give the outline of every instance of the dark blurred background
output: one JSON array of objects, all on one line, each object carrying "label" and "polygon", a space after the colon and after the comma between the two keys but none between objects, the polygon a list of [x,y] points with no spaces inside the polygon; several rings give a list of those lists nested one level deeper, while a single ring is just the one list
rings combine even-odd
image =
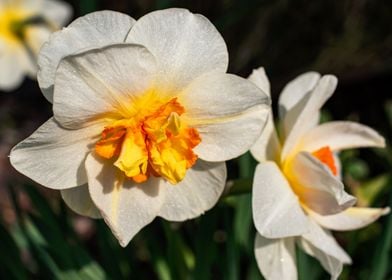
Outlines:
[{"label": "dark blurred background", "polygon": [[[197,0],[175,1],[165,0],[83,1],[68,1],[74,8],[74,18],[96,10],[110,9],[126,13],[137,19],[153,10],[174,7],[186,8],[193,12],[202,14],[212,21],[227,42],[230,59],[229,71],[246,78],[254,68],[264,66],[271,81],[274,110],[279,93],[285,84],[297,75],[310,70],[338,76],[338,90],[324,108],[324,119],[354,120],[373,127],[390,140],[392,133],[392,1],[372,0],[311,1],[299,0],[245,0],[241,1],[227,0],[203,1]],[[64,266],[52,252],[49,245],[36,249],[28,239],[17,242],[23,264],[27,262],[26,275],[33,278],[60,277],[50,268],[42,268],[46,263],[39,258],[34,261],[34,250],[42,249],[57,265],[60,270],[82,269],[85,263],[100,266],[102,278],[125,279],[132,276],[166,279],[255,279],[262,277],[258,274],[252,255],[254,230],[251,221],[249,194],[226,198],[217,208],[198,220],[179,225],[157,221],[142,231],[126,250],[120,249],[101,222],[96,223],[76,216],[69,212],[60,201],[57,193],[48,191],[39,186],[34,187],[38,192],[32,194],[18,189],[32,188],[33,183],[13,171],[8,162],[8,154],[11,147],[30,134],[51,115],[51,106],[42,95],[36,82],[26,78],[22,86],[14,92],[0,94],[0,198],[3,225],[17,241],[24,231],[21,220],[27,219],[24,214],[37,206],[30,196],[52,198],[47,203],[57,220],[70,225],[59,224],[70,244],[79,244],[88,256],[75,267]],[[384,219],[364,230],[336,236],[353,257],[354,265],[344,271],[342,279],[392,279],[391,252],[392,220]],[[344,165],[346,186],[359,197],[359,203],[363,205],[387,206],[391,190],[392,153],[390,146],[384,151],[365,150],[361,151],[349,151],[340,155]],[[299,260],[301,279],[328,279],[314,261],[300,254]],[[230,178],[250,178],[252,172],[242,167],[255,165],[248,154],[240,159],[230,162]],[[15,212],[11,193],[20,210]],[[384,262],[383,271],[379,272],[379,262]],[[194,238],[193,232],[197,232],[202,238]],[[222,260],[218,258],[218,252],[223,252]],[[73,273],[71,278],[63,279],[79,279]],[[114,257],[105,256],[105,250]],[[203,252],[210,255],[204,258]]]}]

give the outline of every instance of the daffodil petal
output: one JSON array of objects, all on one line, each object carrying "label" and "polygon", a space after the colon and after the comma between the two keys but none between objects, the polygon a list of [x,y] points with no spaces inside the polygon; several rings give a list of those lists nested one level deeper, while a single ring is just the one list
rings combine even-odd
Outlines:
[{"label": "daffodil petal", "polygon": [[126,40],[128,42],[143,45],[156,57],[159,71],[159,83],[161,92],[179,92],[198,76],[211,71],[226,72],[228,64],[228,55],[226,45],[222,37],[211,22],[203,16],[198,14],[193,14],[187,10],[175,8],[152,12],[140,18],[135,24],[131,30]]},{"label": "daffodil petal", "polygon": [[175,185],[172,185],[166,182],[163,183],[166,190],[165,201],[160,210],[158,215],[170,221],[182,221],[200,216],[201,214],[210,209],[216,204],[224,189],[226,180],[226,167],[225,163],[212,163],[199,160],[192,168],[188,170],[184,179],[179,183]]},{"label": "daffodil petal", "polygon": [[69,130],[62,128],[53,118],[50,119],[39,128],[29,137],[18,144],[12,150],[10,156],[11,163],[16,170],[40,184],[53,189],[66,189],[75,187],[87,183],[87,178],[85,173],[84,164],[85,158],[91,147],[97,139],[102,129],[102,124],[94,125],[83,129],[75,130]]},{"label": "daffodil petal", "polygon": [[380,217],[389,213],[390,211],[389,207],[385,208],[367,208],[355,207],[351,207],[340,213],[333,215],[322,216],[312,211],[308,211],[309,215],[319,224],[323,227],[332,230],[343,231],[354,230],[362,228],[374,222]]},{"label": "daffodil petal", "polygon": [[[30,58],[35,61],[37,56],[43,44],[50,36],[52,32],[49,28],[44,25],[33,25],[28,27],[27,27],[25,31],[24,36],[26,43],[26,44],[32,53],[31,54],[35,56]],[[36,76],[36,71],[34,73]]]},{"label": "daffodil petal", "polygon": [[13,49],[5,45],[0,39],[0,51],[3,55],[0,55],[0,90],[10,91],[16,88],[22,83],[24,79],[25,69],[24,64],[20,60],[20,55],[25,55],[20,48]]},{"label": "daffodil petal", "polygon": [[60,60],[69,55],[90,49],[103,47],[112,44],[124,42],[126,36],[136,20],[124,14],[112,11],[95,12],[79,18],[74,21],[66,28],[54,33],[50,38],[48,42],[43,45],[38,60],[39,69],[38,74],[38,80],[42,91],[45,97],[51,102],[53,101],[53,87],[55,80],[56,70],[59,64]]},{"label": "daffodil petal", "polygon": [[67,3],[62,1],[48,0],[44,0],[46,1],[42,1],[42,8],[41,12],[45,19],[49,20],[49,24],[55,24],[54,28],[58,28],[67,24],[70,19],[72,15],[72,7]]},{"label": "daffodil petal", "polygon": [[356,201],[355,197],[352,196],[345,192],[343,183],[335,177],[327,166],[326,166],[308,152],[299,152],[292,161],[291,166],[292,169],[289,172],[290,181],[296,193],[305,204],[305,205],[321,215],[330,215],[338,213],[352,206]]},{"label": "daffodil petal", "polygon": [[273,162],[265,162],[259,164],[256,168],[253,185],[252,200],[252,210],[254,223],[257,230],[262,236],[269,238],[278,238],[302,235],[308,230],[308,218],[302,210],[298,199],[291,189],[289,184],[277,165]]},{"label": "daffodil petal", "polygon": [[202,139],[201,143],[194,149],[196,153],[201,159],[214,162],[223,161],[236,157],[248,150],[260,134],[265,124],[270,108],[270,98],[252,83],[244,79],[234,75],[214,72],[204,75],[195,80],[179,97],[181,102],[186,109],[186,113],[182,116],[188,125],[197,129]]},{"label": "daffodil petal", "polygon": [[[279,161],[281,146],[277,135],[273,117],[272,110],[271,110],[268,116],[268,119],[260,137],[256,141],[250,150],[254,158],[260,162],[270,160],[275,161]],[[270,84],[267,76],[266,76],[264,68],[260,67],[252,72],[252,73],[248,79],[270,96]]]},{"label": "daffodil petal", "polygon": [[265,93],[270,97],[271,97],[270,87],[270,83],[265,71],[266,70],[262,67],[257,68],[259,69],[254,69],[248,79],[249,80],[255,84],[258,87]]},{"label": "daffodil petal", "polygon": [[256,233],[255,244],[255,257],[259,268],[265,279],[272,280],[297,280],[296,258],[295,245],[294,238],[267,239]]},{"label": "daffodil petal", "polygon": [[134,113],[130,112],[132,103],[136,96],[143,94],[154,83],[155,61],[152,56],[144,47],[130,44],[119,44],[100,49],[96,49],[68,57],[62,60],[57,71],[53,107],[54,115],[57,121],[66,127],[75,128],[85,126],[101,118],[113,117],[114,118],[123,117]]},{"label": "daffodil petal", "polygon": [[319,81],[313,91],[304,96],[300,102],[296,106],[286,113],[284,119],[287,119],[293,122],[290,126],[289,132],[282,150],[281,158],[283,162],[289,154],[293,151],[302,135],[318,124],[318,118],[320,110],[323,105],[333,93],[337,84],[337,78],[331,75],[324,75]]},{"label": "daffodil petal", "polygon": [[291,117],[295,117],[293,113],[297,113],[301,111],[292,110],[301,103],[301,100],[314,89],[321,77],[319,73],[315,72],[308,72],[300,75],[286,85],[279,96],[278,105],[279,113],[279,117],[283,122],[284,132],[286,135],[289,133],[296,118],[285,118],[288,113]]},{"label": "daffodil petal", "polygon": [[133,180],[125,178],[123,173],[115,167],[108,161],[102,161],[90,153],[86,160],[85,166],[87,171],[89,188],[90,195],[94,203],[100,211],[102,216],[122,246],[125,247],[130,241],[143,227],[152,222],[159,212],[165,197],[165,189],[160,186],[160,179],[152,177],[145,183],[141,184],[136,184]]},{"label": "daffodil petal", "polygon": [[78,214],[96,219],[101,217],[100,213],[98,209],[94,204],[89,193],[88,189],[88,185],[83,185],[71,189],[61,190],[61,195],[64,201],[68,207]]},{"label": "daffodil petal", "polygon": [[336,151],[347,149],[363,147],[385,147],[385,141],[383,137],[374,130],[367,126],[348,121],[336,121],[322,124],[307,132],[301,140],[301,149],[312,152],[320,148],[320,147],[329,146],[331,150]]},{"label": "daffodil petal", "polygon": [[349,255],[341,248],[332,235],[329,231],[323,229],[315,223],[313,221],[310,225],[310,229],[308,233],[304,234],[300,240],[299,238],[299,245],[304,249],[306,253],[318,259],[321,264],[331,275],[332,279],[337,279],[340,274],[342,270],[343,264],[351,264],[351,259]]}]

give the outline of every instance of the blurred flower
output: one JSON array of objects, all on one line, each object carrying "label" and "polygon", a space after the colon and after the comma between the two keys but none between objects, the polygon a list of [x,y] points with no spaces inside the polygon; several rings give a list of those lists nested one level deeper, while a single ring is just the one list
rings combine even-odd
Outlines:
[{"label": "blurred flower", "polygon": [[[364,208],[352,207],[357,200],[344,191],[344,187],[340,179],[340,163],[336,153],[343,149],[362,147],[384,147],[384,138],[370,128],[356,123],[345,121],[331,122],[319,125],[320,108],[333,93],[336,87],[337,79],[329,74],[322,77],[317,73],[311,72],[299,76],[284,88],[279,99],[279,113],[282,137],[279,142],[271,114],[263,133],[251,150],[254,157],[260,162],[256,169],[253,186],[253,199],[252,204],[254,221],[257,231],[255,243],[255,254],[258,265],[263,275],[268,279],[297,279],[295,248],[295,242],[308,254],[318,259],[323,267],[336,279],[342,271],[342,266],[351,262],[350,258],[334,239],[329,230],[351,230],[363,227],[374,221],[379,217],[389,212],[389,208]],[[263,68],[254,71],[249,78],[265,92],[270,93],[270,85]]]},{"label": "blurred flower", "polygon": [[71,7],[66,3],[53,0],[0,0],[0,90],[13,90],[22,83],[25,74],[35,79],[37,68],[36,61],[37,55],[42,45],[48,38],[51,33],[65,24],[69,19],[71,15]]},{"label": "blurred flower", "polygon": [[224,40],[215,28],[206,18],[183,9],[170,9],[151,13],[136,21],[123,14],[107,11],[90,14],[75,21],[67,28],[54,34],[42,49],[39,59],[39,83],[47,99],[53,102],[54,117],[41,126],[36,132],[13,149],[10,156],[11,162],[16,169],[44,186],[60,190],[66,203],[76,212],[96,218],[102,216],[122,245],[126,245],[140,229],[159,216],[171,221],[181,221],[196,217],[212,207],[217,201],[225,187],[226,171],[224,161],[236,157],[248,150],[260,134],[269,110],[269,97],[256,86],[245,79],[225,73],[228,65],[228,55]]}]

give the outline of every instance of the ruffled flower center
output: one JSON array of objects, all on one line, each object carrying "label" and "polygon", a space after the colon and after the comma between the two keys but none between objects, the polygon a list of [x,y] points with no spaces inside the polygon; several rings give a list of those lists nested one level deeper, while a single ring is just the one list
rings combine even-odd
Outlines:
[{"label": "ruffled flower center", "polygon": [[312,155],[316,157],[318,159],[330,169],[334,176],[335,175],[336,177],[337,173],[337,168],[336,166],[334,157],[332,152],[329,146],[325,146],[313,152]]},{"label": "ruffled flower center", "polygon": [[119,169],[124,172],[127,177],[139,183],[146,181],[150,176],[163,177],[172,184],[176,184],[184,178],[187,170],[195,164],[198,157],[193,150],[201,141],[198,131],[194,128],[188,127],[180,117],[185,111],[184,107],[174,98],[164,102],[155,96],[148,94],[134,102],[133,117],[115,121],[104,129],[99,140],[95,146],[95,152],[100,156],[106,159],[115,159],[114,164]]}]

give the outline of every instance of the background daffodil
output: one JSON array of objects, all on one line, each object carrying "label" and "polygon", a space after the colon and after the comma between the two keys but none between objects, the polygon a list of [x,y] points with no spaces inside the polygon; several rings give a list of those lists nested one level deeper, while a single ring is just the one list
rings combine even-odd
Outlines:
[{"label": "background daffodil", "polygon": [[[351,259],[335,240],[329,230],[351,230],[363,227],[371,223],[381,216],[389,212],[389,208],[366,208],[354,207],[356,198],[345,192],[340,176],[340,163],[336,153],[344,149],[362,147],[384,147],[385,143],[383,137],[370,128],[353,122],[339,121],[319,124],[320,110],[323,105],[333,93],[337,84],[337,79],[330,75],[321,76],[314,72],[308,72],[291,81],[283,90],[279,98],[279,111],[281,138],[278,137],[271,114],[265,129],[251,150],[252,154],[259,162],[255,172],[253,187],[252,208],[254,223],[257,230],[255,245],[255,255],[260,270],[267,279],[297,279],[295,244],[299,246],[308,254],[316,258],[331,275],[331,279],[336,279],[341,273],[343,264],[351,264]],[[269,94],[270,88],[268,79],[262,67],[253,72],[249,79]]]},{"label": "background daffodil", "polygon": [[35,79],[37,72],[37,55],[43,43],[48,39],[49,35],[67,23],[71,16],[72,12],[71,8],[67,3],[53,0],[0,0],[0,90],[13,90],[21,84],[25,75]]}]

